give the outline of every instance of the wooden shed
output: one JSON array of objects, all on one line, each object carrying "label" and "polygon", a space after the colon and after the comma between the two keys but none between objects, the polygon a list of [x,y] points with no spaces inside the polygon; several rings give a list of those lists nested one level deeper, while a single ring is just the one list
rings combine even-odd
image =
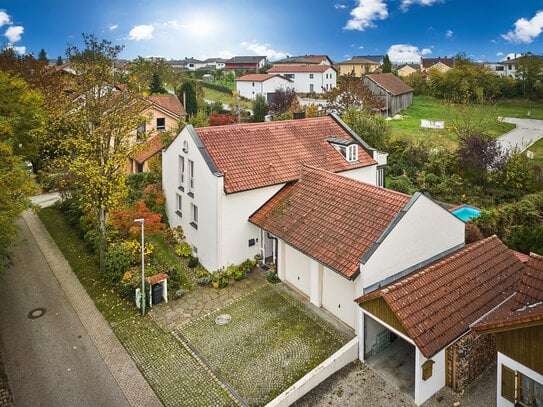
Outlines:
[{"label": "wooden shed", "polygon": [[405,109],[411,105],[413,101],[413,89],[400,79],[391,73],[385,73],[383,74],[369,74],[364,77],[363,80],[366,86],[368,86],[372,93],[382,100],[382,102],[385,107],[384,113],[387,117],[395,114]]}]

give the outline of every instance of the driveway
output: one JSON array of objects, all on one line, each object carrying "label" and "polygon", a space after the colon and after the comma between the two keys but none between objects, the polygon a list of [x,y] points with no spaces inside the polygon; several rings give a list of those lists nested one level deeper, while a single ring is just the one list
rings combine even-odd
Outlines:
[{"label": "driveway", "polygon": [[515,124],[516,128],[498,138],[498,140],[505,151],[510,153],[516,149],[520,151],[525,151],[530,146],[543,137],[543,120],[511,118],[502,117],[497,119],[509,123]]}]

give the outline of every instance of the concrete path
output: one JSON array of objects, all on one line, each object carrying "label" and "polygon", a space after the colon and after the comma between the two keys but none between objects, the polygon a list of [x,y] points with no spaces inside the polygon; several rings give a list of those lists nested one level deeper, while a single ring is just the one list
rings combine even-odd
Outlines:
[{"label": "concrete path", "polygon": [[[36,357],[36,364],[50,358],[52,363],[59,357],[65,353],[73,358],[61,363],[62,370],[51,370],[49,374],[30,375],[38,369],[31,364],[22,377],[16,373],[23,360],[10,360],[12,349],[2,348],[8,378],[14,394],[16,405],[68,405],[95,406],[104,405],[160,406],[162,405],[134,363],[73,273],[69,265],[39,219],[37,215],[30,211],[25,211],[20,220],[24,237],[23,243],[31,243],[34,248],[19,249],[18,258],[24,271],[32,274],[20,283],[24,290],[30,289],[29,280],[38,278],[31,273],[52,273],[54,282],[46,284],[38,279],[48,296],[47,300],[32,302],[37,299],[35,292],[27,292],[20,295],[25,310],[40,307],[49,309],[44,317],[33,320],[28,319],[26,312],[22,317],[31,323],[27,335],[22,335],[14,346],[22,346],[21,351],[26,352],[29,357]],[[27,386],[39,386],[41,382],[46,386],[49,399],[39,400],[47,393],[33,393],[27,403],[17,400],[21,393],[19,387],[24,380]],[[61,314],[75,311],[77,325],[67,327],[46,325],[40,331],[39,324],[56,319]],[[60,343],[56,340],[47,339],[51,334],[50,330],[56,330],[66,337],[67,343]],[[93,349],[97,353],[99,361],[96,366],[88,361],[83,350],[89,352]],[[88,368],[92,378],[83,380],[74,378],[80,371]],[[4,306],[2,320],[11,325],[13,316],[6,315],[9,309],[9,304]],[[87,382],[96,382],[97,386],[90,394],[83,389]],[[7,343],[8,329],[3,325],[3,344]],[[70,397],[62,397],[62,386]],[[8,290],[14,285],[2,286],[2,290]],[[78,382],[82,389],[74,386],[74,379]],[[60,298],[64,298],[59,305],[54,301]],[[37,199],[49,202],[51,197]],[[35,254],[41,258],[30,260]],[[2,295],[2,300],[10,298]]]},{"label": "concrete path", "polygon": [[543,120],[511,118],[502,117],[497,119],[508,123],[512,123],[517,126],[516,128],[498,138],[499,141],[503,149],[509,153],[515,150],[524,151],[530,146],[543,137]]}]

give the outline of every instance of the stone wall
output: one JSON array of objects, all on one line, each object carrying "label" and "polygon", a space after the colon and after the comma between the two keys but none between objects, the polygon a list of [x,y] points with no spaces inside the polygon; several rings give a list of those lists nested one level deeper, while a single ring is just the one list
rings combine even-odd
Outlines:
[{"label": "stone wall", "polygon": [[485,369],[491,363],[496,359],[496,347],[495,340],[493,335],[481,335],[470,332],[455,343],[449,347],[448,351],[452,351],[453,366],[452,373],[453,377],[451,382],[453,390],[457,392],[464,390],[466,386],[473,382]]}]

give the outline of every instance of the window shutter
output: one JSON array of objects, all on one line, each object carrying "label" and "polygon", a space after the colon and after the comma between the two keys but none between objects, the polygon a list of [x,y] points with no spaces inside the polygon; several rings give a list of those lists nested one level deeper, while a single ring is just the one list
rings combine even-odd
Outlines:
[{"label": "window shutter", "polygon": [[513,403],[515,402],[515,371],[502,364],[501,388],[501,396]]}]

